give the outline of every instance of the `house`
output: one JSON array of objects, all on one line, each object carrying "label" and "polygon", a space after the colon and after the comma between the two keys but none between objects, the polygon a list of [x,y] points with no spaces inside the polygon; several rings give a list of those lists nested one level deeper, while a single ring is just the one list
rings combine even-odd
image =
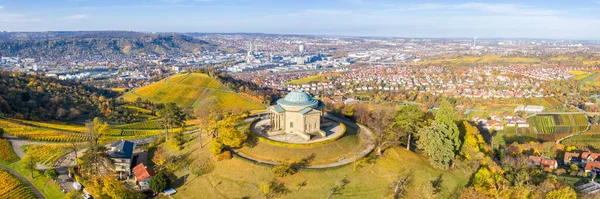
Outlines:
[{"label": "house", "polygon": [[599,172],[598,171],[600,168],[600,162],[588,162],[585,167],[584,171],[587,173],[593,171]]},{"label": "house", "polygon": [[587,151],[583,152],[582,151],[581,157],[582,163],[585,163],[593,161],[600,161],[600,153],[594,153]]},{"label": "house", "polygon": [[529,159],[531,162],[533,164],[537,166],[541,166],[545,168],[554,169],[555,169],[558,167],[557,162],[556,160],[546,157],[542,156],[530,156]]},{"label": "house", "polygon": [[578,165],[581,164],[581,160],[580,155],[579,153],[574,153],[566,152],[564,156],[564,164],[567,165],[569,163]]},{"label": "house", "polygon": [[115,171],[120,172],[127,172],[128,175],[131,175],[131,165],[133,156],[133,152],[135,147],[135,143],[128,141],[121,140],[110,143],[108,147],[109,151],[107,153],[109,157],[113,162],[115,167]]},{"label": "house", "polygon": [[150,189],[149,185],[149,181],[151,177],[155,175],[154,171],[150,168],[142,163],[139,164],[133,168],[133,172],[136,181],[139,186],[141,191],[146,191]]}]

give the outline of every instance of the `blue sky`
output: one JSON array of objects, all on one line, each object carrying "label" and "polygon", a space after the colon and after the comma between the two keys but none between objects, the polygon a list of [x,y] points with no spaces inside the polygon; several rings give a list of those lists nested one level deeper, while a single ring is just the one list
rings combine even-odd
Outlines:
[{"label": "blue sky", "polygon": [[409,1],[375,0],[281,0],[277,1],[273,0],[0,0],[0,30],[11,31],[99,30],[127,30],[157,32],[251,32],[297,34],[371,36],[422,37],[477,37],[584,39],[600,39],[600,0],[552,0],[504,1]]}]

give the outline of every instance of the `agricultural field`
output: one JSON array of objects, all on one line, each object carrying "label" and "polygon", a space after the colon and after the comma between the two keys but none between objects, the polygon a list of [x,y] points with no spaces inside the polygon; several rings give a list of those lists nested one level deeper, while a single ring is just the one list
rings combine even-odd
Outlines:
[{"label": "agricultural field", "polygon": [[63,131],[40,128],[35,127],[3,119],[0,119],[0,125],[4,130],[6,134],[26,139],[38,141],[55,142],[72,142],[83,141],[84,137],[83,133],[67,133]]},{"label": "agricultural field", "polygon": [[[538,133],[542,133],[547,134],[551,133],[564,134],[579,132],[585,131],[589,123],[587,117],[583,114],[539,114],[535,116],[528,119],[528,123],[529,123],[532,129],[536,129]],[[534,130],[531,131],[535,132]]]},{"label": "agricultural field", "polygon": [[4,170],[0,170],[0,198],[9,199],[33,199],[37,198],[33,193],[29,187],[17,178],[12,175]]},{"label": "agricultural field", "polygon": [[529,119],[529,123],[533,125],[537,130],[538,133],[544,133],[548,134],[556,132],[555,131],[554,125],[555,127],[555,121],[553,117],[551,116],[536,116]]},{"label": "agricultural field", "polygon": [[201,106],[205,101],[207,99],[214,97],[219,99],[219,105],[224,108],[239,108],[242,110],[262,110],[266,108],[259,103],[252,101],[248,100],[233,92],[218,90],[206,89],[206,91],[200,95],[196,101],[193,106],[195,108]]},{"label": "agricultural field", "polygon": [[5,164],[11,163],[19,160],[19,158],[14,152],[12,148],[10,143],[5,139],[0,138],[0,163]]},{"label": "agricultural field", "polygon": [[323,81],[325,79],[324,76],[320,75],[316,75],[312,76],[300,79],[290,81],[285,84],[300,85],[310,83],[319,82]]},{"label": "agricultural field", "polygon": [[582,149],[584,148],[588,148],[592,147],[596,149],[600,149],[600,125],[591,125],[588,131],[585,132],[580,135],[577,135],[562,141],[562,144],[566,146],[575,146]]},{"label": "agricultural field", "polygon": [[72,152],[71,144],[48,144],[44,145],[26,145],[22,147],[25,152],[29,154],[33,154],[39,159],[39,163],[43,164],[50,167],[53,167],[54,163],[61,157],[71,152]]},{"label": "agricultural field", "polygon": [[86,131],[88,131],[87,130],[86,126],[69,124],[59,123],[43,122],[26,120],[8,119],[14,122],[24,124],[30,126],[45,128],[55,130],[71,132],[77,132],[82,133]]},{"label": "agricultural field", "polygon": [[[0,119],[0,123],[6,134],[25,139],[44,142],[81,142],[85,140],[85,136],[84,133],[78,132],[68,132],[65,130],[57,130],[50,128],[34,126],[29,124],[30,121],[24,122],[13,120]],[[163,129],[117,129],[113,127],[110,132],[103,136],[102,140],[107,141],[122,139],[136,139],[163,134]],[[47,123],[33,122],[39,124],[49,124]],[[174,129],[174,131],[181,131],[181,129]],[[74,126],[69,126],[69,128],[77,128]],[[56,126],[65,129],[64,127]],[[81,126],[79,127],[86,128]]]},{"label": "agricultural field", "polygon": [[582,75],[590,73],[586,71],[574,70],[575,71],[570,71],[569,74],[577,76]]},{"label": "agricultural field", "polygon": [[145,121],[132,123],[114,126],[113,128],[116,129],[160,129],[162,128],[159,122],[155,120],[147,120]]},{"label": "agricultural field", "polygon": [[592,73],[585,78],[580,80],[586,84],[593,85],[600,85],[600,73]]}]

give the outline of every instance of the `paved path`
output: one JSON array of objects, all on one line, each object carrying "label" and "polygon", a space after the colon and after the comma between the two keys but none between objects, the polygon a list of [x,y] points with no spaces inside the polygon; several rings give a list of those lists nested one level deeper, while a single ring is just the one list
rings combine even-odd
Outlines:
[{"label": "paved path", "polygon": [[[348,120],[339,118],[329,114],[324,116],[332,120],[343,123],[347,126],[351,126],[357,129],[359,134],[364,133],[368,140],[363,140],[368,142],[368,146],[358,154],[351,158],[345,158],[333,163],[318,165],[310,165],[302,168],[310,168],[315,169],[328,168],[340,166],[352,163],[359,159],[364,157],[374,150],[375,146],[374,141],[374,137],[372,133],[369,129],[364,126],[357,124]],[[232,150],[235,154],[241,157],[260,164],[277,165],[277,163],[268,161],[259,160],[251,157],[236,150]]]},{"label": "paved path", "polygon": [[[28,145],[42,145],[60,144],[58,143],[42,142],[38,142],[28,141],[21,138],[9,135],[5,133],[3,136],[7,141],[10,141],[12,147],[15,154],[21,158],[25,157],[25,153],[21,146]],[[36,166],[38,170],[45,170],[50,168],[42,164],[38,163],[37,162],[37,166]]]},{"label": "paved path", "polygon": [[41,192],[30,182],[26,178],[22,176],[18,173],[11,169],[3,165],[0,165],[0,169],[1,167],[4,171],[5,170],[14,176],[15,176],[28,186],[30,187],[31,191],[35,194],[37,198],[41,198],[43,199],[45,198]]}]

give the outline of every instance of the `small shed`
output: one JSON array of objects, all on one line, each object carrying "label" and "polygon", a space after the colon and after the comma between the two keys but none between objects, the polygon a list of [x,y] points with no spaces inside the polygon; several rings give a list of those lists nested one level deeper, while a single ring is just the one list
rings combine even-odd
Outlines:
[{"label": "small shed", "polygon": [[75,189],[76,190],[81,190],[82,189],[82,185],[78,182],[74,182],[73,185],[73,186]]}]

